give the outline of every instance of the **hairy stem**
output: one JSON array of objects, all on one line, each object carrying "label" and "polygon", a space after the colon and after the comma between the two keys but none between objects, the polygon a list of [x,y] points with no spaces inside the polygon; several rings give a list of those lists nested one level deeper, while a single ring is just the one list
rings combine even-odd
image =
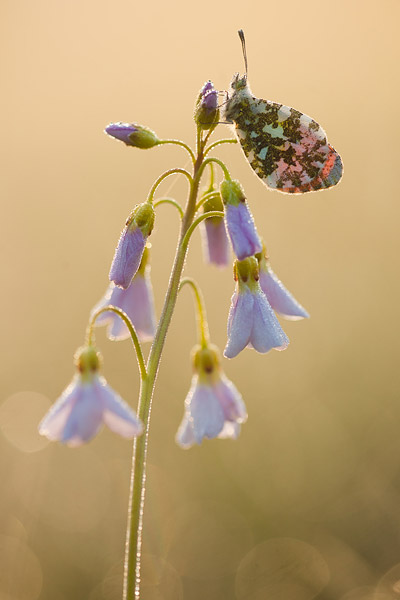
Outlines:
[{"label": "hairy stem", "polygon": [[[189,195],[181,226],[180,236],[162,312],[147,363],[147,378],[142,378],[138,411],[138,415],[144,424],[144,434],[135,440],[134,445],[131,480],[125,560],[123,600],[138,600],[140,596],[140,566],[142,539],[143,511],[145,496],[146,464],[152,397],[162,351],[176,302],[180,282],[186,256],[188,239],[187,235],[193,220],[196,208],[196,202],[202,169],[204,146],[198,136],[197,145],[198,155],[194,166],[193,179],[189,175],[191,182]],[[183,173],[181,169],[175,169],[160,177],[152,189],[152,197],[158,184],[168,175],[173,173]]]}]

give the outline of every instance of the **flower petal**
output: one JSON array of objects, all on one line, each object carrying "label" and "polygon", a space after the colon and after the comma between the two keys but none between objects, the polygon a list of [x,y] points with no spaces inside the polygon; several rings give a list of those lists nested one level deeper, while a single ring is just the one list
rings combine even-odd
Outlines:
[{"label": "flower petal", "polygon": [[226,267],[230,262],[230,249],[224,219],[209,218],[205,220],[203,229],[203,250],[208,263],[221,267]]},{"label": "flower petal", "polygon": [[143,430],[143,425],[134,412],[122,398],[108,385],[103,377],[99,377],[96,385],[98,393],[101,398],[103,407],[103,421],[112,431],[126,438],[131,438],[141,434]]},{"label": "flower petal", "polygon": [[223,409],[225,420],[233,422],[243,422],[247,420],[247,412],[241,394],[230,380],[222,373],[220,380],[214,385],[214,389],[217,396]]},{"label": "flower petal", "polygon": [[187,449],[193,445],[196,441],[194,435],[193,428],[193,424],[189,414],[185,412],[184,416],[175,438],[176,441],[182,448]]},{"label": "flower petal", "polygon": [[246,202],[240,202],[236,205],[228,203],[225,208],[225,217],[228,231],[232,244],[234,252],[239,260],[241,260],[262,251],[262,245],[255,226],[253,218],[249,210]]},{"label": "flower petal", "polygon": [[289,345],[289,340],[280,325],[274,312],[268,302],[264,293],[260,291],[254,294],[254,317],[250,340],[250,343],[255,350],[261,353],[265,353],[274,348],[278,350],[283,350]]},{"label": "flower petal", "polygon": [[66,422],[78,399],[80,394],[80,381],[78,376],[75,376],[69,386],[64,391],[45,416],[39,425],[39,431],[40,435],[46,436],[49,440],[54,441],[61,439],[63,430]]},{"label": "flower petal", "polygon": [[226,421],[222,430],[218,436],[218,438],[223,439],[231,438],[232,439],[237,439],[240,433],[241,427],[240,423]]},{"label": "flower petal", "polygon": [[78,389],[78,394],[75,400],[75,403],[66,422],[59,440],[64,443],[70,446],[78,446],[92,439],[98,432],[102,425],[102,405],[101,398],[92,382],[85,383],[80,382]]},{"label": "flower petal", "polygon": [[309,318],[309,314],[286,288],[272,270],[269,267],[267,271],[260,269],[260,286],[267,298],[269,303],[274,310],[288,320],[297,320],[305,318]]},{"label": "flower petal", "polygon": [[247,290],[239,293],[235,291],[231,300],[231,306],[228,319],[228,340],[224,352],[224,356],[228,358],[234,358],[242,350],[246,347],[249,342],[251,333],[253,326],[253,319],[254,297],[250,291]]},{"label": "flower petal", "polygon": [[190,400],[189,407],[190,415],[192,420],[193,434],[196,441],[199,445],[204,437],[209,439],[214,438],[220,433],[224,425],[224,416],[222,408],[212,388],[206,385],[198,384],[193,391],[193,394]]},{"label": "flower petal", "polygon": [[126,289],[130,284],[139,267],[147,238],[144,237],[140,228],[134,225],[132,229],[126,226],[122,232],[115,252],[109,275],[110,281],[114,281],[116,285]]}]

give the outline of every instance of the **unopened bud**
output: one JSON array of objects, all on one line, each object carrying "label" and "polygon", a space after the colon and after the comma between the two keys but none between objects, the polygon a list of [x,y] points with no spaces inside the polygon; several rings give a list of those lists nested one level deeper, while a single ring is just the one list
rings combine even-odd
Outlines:
[{"label": "unopened bud", "polygon": [[116,139],[122,141],[127,145],[144,149],[152,148],[160,142],[158,136],[149,128],[138,124],[118,123],[112,123],[105,128],[105,132]]},{"label": "unopened bud", "polygon": [[218,98],[218,93],[215,89],[211,81],[207,81],[200,91],[196,104],[194,118],[197,125],[204,130],[208,130],[217,125],[219,119]]}]

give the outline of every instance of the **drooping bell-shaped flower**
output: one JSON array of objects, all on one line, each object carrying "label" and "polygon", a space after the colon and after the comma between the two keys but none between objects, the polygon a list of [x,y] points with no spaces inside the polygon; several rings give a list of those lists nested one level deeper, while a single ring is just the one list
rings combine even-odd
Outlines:
[{"label": "drooping bell-shaped flower", "polygon": [[[219,267],[226,267],[230,262],[230,248],[223,217],[211,217],[203,221],[203,248],[206,259],[210,264],[214,264]],[[218,211],[223,211],[224,207],[220,195],[216,192],[215,196],[210,197],[210,199],[206,200],[203,205],[203,212]]]},{"label": "drooping bell-shaped flower", "polygon": [[221,196],[225,206],[225,218],[228,232],[234,252],[238,259],[242,260],[247,257],[252,256],[262,250],[262,244],[257,232],[254,221],[249,209],[243,189],[238,181],[225,179],[221,184],[220,188]]},{"label": "drooping bell-shaped flower", "polygon": [[208,130],[214,127],[218,124],[219,117],[218,98],[218,93],[215,89],[211,81],[209,81],[204,84],[199,93],[196,103],[194,117],[196,123],[202,130]]},{"label": "drooping bell-shaped flower", "polygon": [[131,124],[118,122],[119,123],[112,123],[107,126],[104,131],[110,136],[118,140],[123,142],[128,146],[137,147],[141,149],[146,149],[151,148],[159,144],[160,141],[156,133],[147,127],[135,123]]},{"label": "drooping bell-shaped flower", "polygon": [[[150,264],[148,263],[149,251],[148,247],[145,247],[141,263],[139,268],[131,283],[127,289],[120,288],[111,283],[102,299],[93,309],[91,314],[93,315],[100,309],[110,305],[117,307],[127,314],[133,325],[140,341],[144,342],[151,341],[154,336],[156,324],[153,291],[150,276]],[[109,339],[116,341],[124,340],[130,337],[129,329],[124,322],[116,313],[109,311],[100,314],[96,319],[95,326],[107,325],[107,335]]]},{"label": "drooping bell-shaped flower", "polygon": [[257,254],[256,257],[259,262],[259,278],[260,286],[266,296],[269,303],[274,310],[283,317],[288,320],[299,320],[305,318],[309,318],[309,314],[304,308],[286,288],[273,271],[270,266],[269,261],[265,254],[265,247],[262,253]]},{"label": "drooping bell-shaped flower", "polygon": [[188,448],[196,443],[200,444],[204,438],[235,438],[239,435],[240,425],[246,421],[247,417],[246,409],[241,395],[233,384],[223,373],[220,364],[219,351],[214,345],[204,347],[197,346],[194,350],[193,359],[194,373],[190,390],[186,398],[184,416],[176,436],[177,443],[184,448]]},{"label": "drooping bell-shaped flower", "polygon": [[155,212],[151,203],[147,202],[135,207],[128,219],[120,237],[110,269],[109,279],[119,286],[125,289],[129,286],[140,265],[147,239],[153,228],[155,217]]},{"label": "drooping bell-shaped flower", "polygon": [[98,373],[100,362],[99,354],[94,346],[87,346],[78,350],[75,358],[78,371],[72,381],[46,415],[39,425],[39,433],[53,441],[57,440],[70,446],[79,446],[93,438],[99,431],[103,424],[107,425],[112,431],[126,438],[131,438],[141,434],[143,430],[143,425],[134,412]]},{"label": "drooping bell-shaped flower", "polygon": [[237,281],[237,288],[232,296],[228,322],[228,340],[223,355],[228,358],[233,358],[246,347],[252,348],[261,353],[265,353],[272,349],[283,350],[288,346],[289,340],[278,322],[277,318],[259,284],[258,262],[254,256],[235,263],[235,277]]}]

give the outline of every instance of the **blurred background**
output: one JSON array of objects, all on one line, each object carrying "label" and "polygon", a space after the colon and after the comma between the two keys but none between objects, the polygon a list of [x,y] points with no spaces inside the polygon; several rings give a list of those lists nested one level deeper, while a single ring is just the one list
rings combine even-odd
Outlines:
[{"label": "blurred background", "polygon": [[[265,238],[275,272],[312,315],[309,321],[282,323],[292,343],[285,352],[260,355],[248,349],[222,366],[242,393],[250,416],[237,441],[213,440],[184,452],[174,442],[191,378],[190,351],[197,340],[191,292],[182,292],[168,337],[153,404],[144,531],[143,600],[393,600],[400,597],[400,423],[398,325],[399,196],[397,178],[399,154],[399,0],[318,1],[189,3],[179,0],[148,2],[89,0],[1,0],[0,15],[2,135],[1,162],[2,217],[0,223],[2,303],[0,435],[0,600],[120,600],[132,444],[105,430],[87,446],[72,451],[38,436],[36,425],[73,376],[72,355],[83,339],[89,311],[105,291],[110,263],[121,228],[133,205],[144,200],[155,178],[168,167],[189,166],[184,150],[168,146],[140,152],[106,137],[102,131],[110,121],[134,121],[150,126],[160,135],[194,143],[193,107],[199,88],[210,78],[220,91],[228,88],[233,73],[244,70],[237,28],[246,32],[250,84],[255,95],[293,106],[319,121],[344,160],[344,181],[331,191],[292,197],[268,191],[252,173],[237,145],[222,147],[218,154],[243,184],[259,230]],[[223,349],[226,341],[226,319],[233,287],[231,268],[221,272],[203,264],[200,233],[195,233],[185,273],[196,277],[204,291],[213,341]],[[100,329],[96,338],[104,358],[103,375],[135,407],[140,383],[131,342],[110,343]],[[174,209],[160,207],[153,236],[152,275],[159,315],[173,258],[179,223]],[[159,191],[185,202],[186,181],[169,179]],[[232,135],[221,124],[213,139]]]}]

